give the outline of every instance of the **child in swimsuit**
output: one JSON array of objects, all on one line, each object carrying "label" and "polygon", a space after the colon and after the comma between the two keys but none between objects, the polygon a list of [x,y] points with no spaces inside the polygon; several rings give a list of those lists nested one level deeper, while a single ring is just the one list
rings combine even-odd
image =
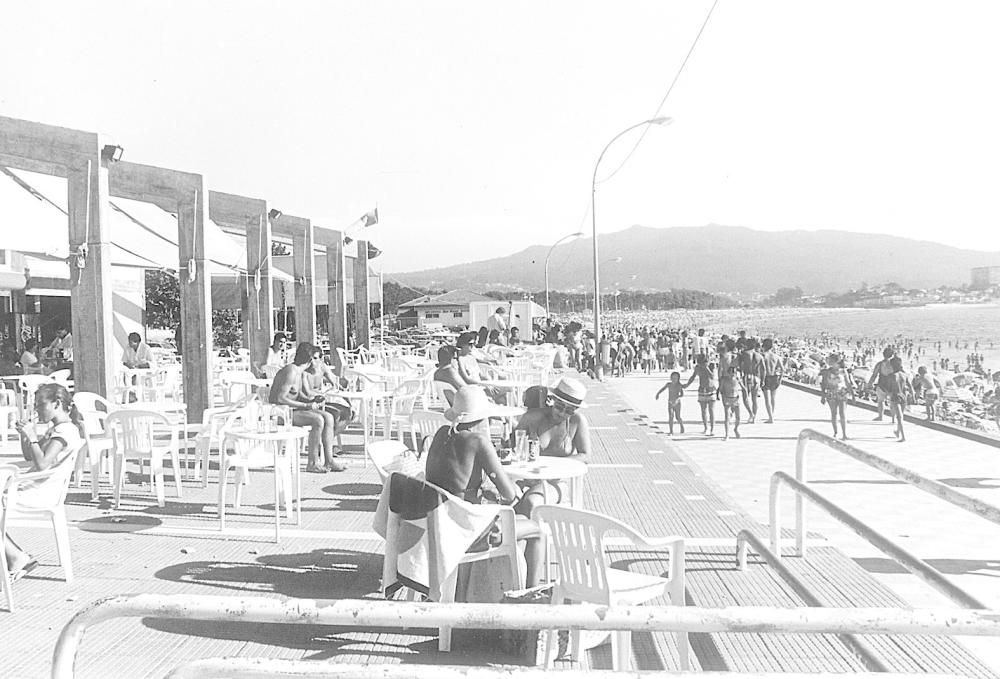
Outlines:
[{"label": "child in swimsuit", "polygon": [[846,423],[845,404],[847,400],[854,397],[854,393],[851,381],[846,370],[842,365],[839,354],[831,353],[827,358],[827,365],[820,373],[820,381],[822,393],[821,402],[829,405],[834,438],[838,436],[838,416],[840,423],[840,431],[842,439],[846,440]]},{"label": "child in swimsuit", "polygon": [[726,373],[722,375],[719,381],[719,393],[723,402],[725,431],[724,440],[728,440],[729,432],[730,414],[733,415],[735,437],[740,438],[739,428],[740,420],[740,401],[745,392],[745,386],[734,365],[730,365]]},{"label": "child in swimsuit", "polygon": [[673,436],[675,418],[679,424],[681,434],[685,433],[684,425],[681,415],[681,401],[684,391],[684,387],[680,382],[680,373],[675,371],[670,374],[670,381],[665,384],[656,394],[655,398],[658,399],[660,395],[664,390],[668,390],[668,412],[669,434]]}]

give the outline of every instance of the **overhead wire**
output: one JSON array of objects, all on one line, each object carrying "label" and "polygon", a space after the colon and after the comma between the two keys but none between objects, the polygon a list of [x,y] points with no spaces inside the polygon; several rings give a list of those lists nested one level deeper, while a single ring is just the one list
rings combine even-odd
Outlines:
[{"label": "overhead wire", "polygon": [[[679,79],[695,49],[719,1],[714,0],[701,26],[667,90],[650,119],[659,117],[666,102]],[[597,181],[597,183],[603,183],[614,177],[627,163],[642,142],[649,129],[648,125],[643,127],[639,137],[621,163],[607,176]]]}]

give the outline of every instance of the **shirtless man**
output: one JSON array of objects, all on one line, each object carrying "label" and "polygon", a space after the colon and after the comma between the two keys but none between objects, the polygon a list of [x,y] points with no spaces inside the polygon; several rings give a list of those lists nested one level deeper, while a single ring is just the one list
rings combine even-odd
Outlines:
[{"label": "shirtless man", "polygon": [[754,424],[758,408],[758,393],[764,378],[764,363],[760,354],[757,350],[757,340],[747,337],[744,341],[744,347],[738,358],[738,365],[739,371],[742,375],[742,382],[745,388],[742,396],[744,405],[747,411],[747,424]]},{"label": "shirtless man", "polygon": [[436,433],[428,451],[425,474],[427,481],[469,502],[479,503],[484,477],[489,478],[499,494],[499,502],[513,507],[519,518],[516,528],[518,540],[526,539],[525,558],[527,564],[526,587],[538,585],[542,562],[542,546],[537,527],[527,520],[534,505],[522,498],[519,488],[505,472],[490,438],[489,417],[496,407],[486,397],[481,387],[465,386],[456,393],[454,406],[445,412],[445,417],[455,424],[441,427]]},{"label": "shirtless man", "polygon": [[[320,473],[326,471],[344,471],[347,466],[335,459],[334,443],[336,428],[336,418],[331,414],[323,410],[324,398],[311,390],[304,379],[304,372],[313,360],[319,350],[308,342],[302,342],[298,346],[292,363],[281,368],[275,376],[267,399],[272,404],[288,406],[292,411],[292,423],[297,426],[305,426],[310,428],[307,472]],[[320,466],[320,453],[322,449],[324,464]]]}]

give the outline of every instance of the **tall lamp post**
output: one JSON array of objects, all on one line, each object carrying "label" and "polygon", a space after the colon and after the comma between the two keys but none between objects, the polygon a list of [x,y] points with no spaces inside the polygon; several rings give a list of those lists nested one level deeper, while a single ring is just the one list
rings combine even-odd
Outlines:
[{"label": "tall lamp post", "polygon": [[594,311],[594,341],[598,351],[598,358],[595,372],[599,380],[603,379],[603,368],[600,353],[601,332],[600,319],[600,304],[599,259],[596,214],[596,189],[597,173],[601,162],[605,154],[615,141],[634,129],[647,125],[665,125],[673,121],[671,117],[657,117],[633,125],[623,130],[612,138],[603,149],[595,165],[592,180],[592,205],[593,259],[595,300]]},{"label": "tall lamp post", "polygon": [[544,261],[544,277],[545,299],[545,304],[546,318],[550,317],[549,296],[549,259],[556,246],[567,240],[583,236],[584,232],[575,232],[561,238],[552,245],[549,250]]}]

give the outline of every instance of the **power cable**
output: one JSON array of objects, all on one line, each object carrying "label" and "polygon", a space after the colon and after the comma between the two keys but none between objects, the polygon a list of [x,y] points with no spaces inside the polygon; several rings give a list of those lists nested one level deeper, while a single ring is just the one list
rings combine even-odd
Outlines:
[{"label": "power cable", "polygon": [[[671,93],[685,67],[693,53],[717,5],[719,0],[714,0],[703,22],[690,47],[680,66],[656,110],[650,119],[659,117],[662,109]],[[617,168],[604,178],[597,181],[597,183],[602,183],[607,181],[614,177],[625,165],[636,151],[650,128],[646,125],[632,148]]]}]

